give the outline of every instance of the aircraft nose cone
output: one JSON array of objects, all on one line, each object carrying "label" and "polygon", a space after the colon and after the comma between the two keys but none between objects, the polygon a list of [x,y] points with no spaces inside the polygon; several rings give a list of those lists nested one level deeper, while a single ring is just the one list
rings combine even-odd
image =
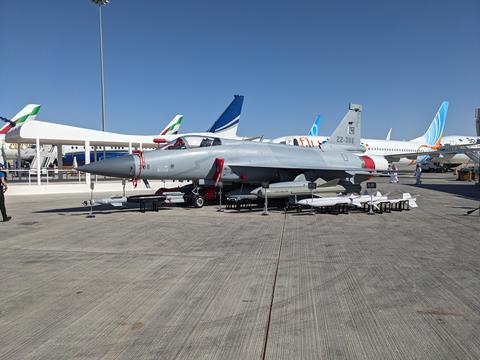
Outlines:
[{"label": "aircraft nose cone", "polygon": [[77,168],[79,171],[93,174],[109,176],[113,177],[126,178],[132,178],[136,177],[136,172],[137,168],[135,159],[133,155],[127,155],[99,161],[84,165]]}]

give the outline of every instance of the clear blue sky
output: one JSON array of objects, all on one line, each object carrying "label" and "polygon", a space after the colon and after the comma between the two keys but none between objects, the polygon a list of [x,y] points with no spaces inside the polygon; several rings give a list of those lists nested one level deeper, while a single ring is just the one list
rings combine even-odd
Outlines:
[{"label": "clear blue sky", "polygon": [[[391,126],[396,139],[410,138],[423,134],[442,100],[450,100],[446,134],[474,134],[474,107],[480,107],[480,0],[447,1],[441,0],[368,1],[313,0],[305,1],[234,1],[224,0],[202,1],[111,0],[104,13],[105,72],[108,131],[144,134],[158,133],[177,112],[185,115],[183,131],[204,131],[215,120],[236,93],[246,96],[239,133],[250,136],[263,134],[268,137],[306,133],[318,112],[323,116],[322,133],[329,134],[344,114],[350,101],[363,104],[363,137],[384,137]],[[35,0],[7,1],[0,2],[0,115],[11,116],[27,102],[43,104],[39,119],[94,128],[101,127],[99,80],[98,10],[89,0],[43,1]]]}]

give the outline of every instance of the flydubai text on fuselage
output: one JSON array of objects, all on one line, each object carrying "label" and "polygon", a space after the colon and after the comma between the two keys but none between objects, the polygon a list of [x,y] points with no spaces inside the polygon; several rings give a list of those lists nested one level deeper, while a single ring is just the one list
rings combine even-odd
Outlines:
[{"label": "flydubai text on fuselage", "polygon": [[[12,160],[17,159],[18,153],[18,148],[17,144],[7,144],[5,141],[5,137],[8,132],[13,128],[21,125],[27,121],[30,121],[35,119],[39,111],[41,106],[36,104],[28,104],[18,113],[10,120],[10,123],[5,123],[0,129],[0,158],[5,158],[4,160]],[[23,147],[21,145],[21,155],[22,159],[26,159],[30,157],[31,153],[25,144]]]},{"label": "flydubai text on fuselage", "polygon": [[[443,134],[448,108],[448,102],[443,102],[428,129],[422,136],[408,141],[402,141],[379,139],[361,139],[361,144],[365,149],[365,155],[378,156],[382,156],[386,157],[392,162],[407,165],[411,165],[425,160],[427,156],[410,156],[405,157],[404,154],[408,154],[422,152],[427,152],[437,149],[441,146]],[[322,136],[289,136],[276,139],[272,142],[283,142],[289,145],[305,147],[320,147],[329,142],[330,137]]]}]

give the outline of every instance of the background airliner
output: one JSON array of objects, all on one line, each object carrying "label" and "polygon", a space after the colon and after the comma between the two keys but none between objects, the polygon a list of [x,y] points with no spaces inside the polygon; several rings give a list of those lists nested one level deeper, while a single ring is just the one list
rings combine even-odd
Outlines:
[{"label": "background airliner", "polygon": [[[390,162],[397,163],[401,165],[414,165],[415,163],[425,161],[429,156],[412,156],[411,153],[423,152],[428,152],[439,148],[442,144],[442,140],[449,103],[445,100],[441,105],[438,111],[426,132],[421,136],[408,141],[403,141],[379,139],[362,139],[361,143],[365,148],[365,155],[378,156],[383,156]],[[291,145],[307,147],[316,147],[321,146],[329,141],[330,137],[324,136],[287,136],[272,140],[272,142],[284,143]]]},{"label": "background airliner", "polygon": [[[24,123],[35,119],[42,105],[33,104],[29,104],[23,108],[23,109],[7,122],[0,128],[0,163],[4,164],[9,160],[13,160],[17,159],[18,153],[18,149],[17,144],[9,144],[5,142],[5,137],[8,132],[14,127],[13,124],[16,126],[20,126]],[[34,154],[34,150],[30,149],[25,145],[21,146],[21,151],[20,155],[23,160],[28,160],[32,158]]]},{"label": "background airliner", "polygon": [[[81,165],[85,163],[85,142],[90,141],[90,161],[94,161],[96,154],[97,160],[103,160],[105,147],[105,159],[127,154],[129,150],[129,144],[144,149],[154,149],[165,143],[175,140],[179,136],[178,132],[183,119],[183,115],[176,115],[173,119],[159,135],[142,135],[142,136],[119,134],[38,121],[32,122],[22,129],[16,129],[9,134],[8,139],[12,143],[20,140],[26,142],[35,142],[36,137],[47,140],[46,143],[53,144],[64,144],[62,148],[64,152],[63,161],[63,166]],[[191,135],[208,136],[214,133],[218,136],[225,138],[237,138],[237,133],[244,97],[236,94],[233,100],[209,129],[205,132],[181,134],[185,136]],[[93,151],[95,147],[97,151]]]}]

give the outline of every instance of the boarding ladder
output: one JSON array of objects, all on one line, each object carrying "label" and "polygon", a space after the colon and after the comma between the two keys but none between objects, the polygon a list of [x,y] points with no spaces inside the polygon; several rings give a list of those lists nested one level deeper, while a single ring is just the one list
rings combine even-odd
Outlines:
[{"label": "boarding ladder", "polygon": [[475,164],[479,164],[480,162],[480,145],[476,145],[465,150],[465,155],[467,155]]},{"label": "boarding ladder", "polygon": [[39,158],[38,160],[36,154],[31,163],[30,168],[34,170],[37,168],[37,164],[39,160],[40,162],[40,168],[48,168],[49,165],[53,163],[57,156],[57,147],[54,145],[48,145],[44,147],[43,147],[40,153],[40,161]]},{"label": "boarding ladder", "polygon": [[1,145],[0,152],[0,162],[1,164],[5,164],[6,166],[7,158],[6,153],[3,145]]}]

